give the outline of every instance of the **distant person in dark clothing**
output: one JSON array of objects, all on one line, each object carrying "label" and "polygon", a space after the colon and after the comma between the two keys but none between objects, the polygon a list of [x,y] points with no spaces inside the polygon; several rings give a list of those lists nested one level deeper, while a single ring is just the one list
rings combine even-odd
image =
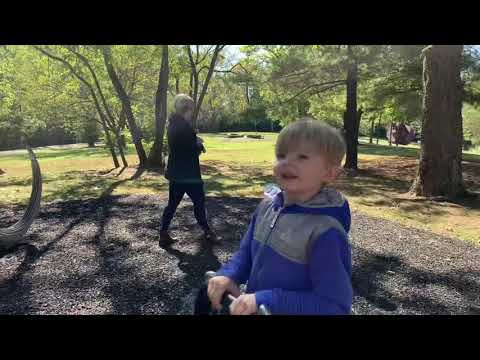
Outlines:
[{"label": "distant person in dark clothing", "polygon": [[194,207],[194,214],[197,221],[204,231],[204,238],[206,242],[212,244],[218,242],[217,237],[211,229],[206,218],[204,185],[201,176],[199,161],[199,155],[206,151],[202,140],[196,136],[196,133],[192,126],[191,122],[194,110],[194,102],[192,98],[184,94],[180,94],[175,97],[175,111],[169,118],[169,123],[167,132],[169,151],[168,161],[165,176],[169,181],[169,198],[168,203],[163,213],[159,245],[168,245],[174,242],[169,233],[168,229],[177,208],[185,193],[189,196],[193,203]]}]

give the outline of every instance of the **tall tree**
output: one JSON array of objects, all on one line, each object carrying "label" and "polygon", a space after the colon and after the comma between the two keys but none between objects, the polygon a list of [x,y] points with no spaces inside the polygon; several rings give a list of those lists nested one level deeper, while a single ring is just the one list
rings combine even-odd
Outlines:
[{"label": "tall tree", "polygon": [[75,55],[87,68],[90,74],[93,79],[95,86],[104,108],[105,112],[115,136],[117,143],[117,145],[124,167],[128,167],[128,164],[123,151],[124,145],[122,141],[121,130],[121,122],[116,120],[109,105],[108,105],[97,75],[89,61],[86,57],[77,51],[76,51],[74,47],[67,46],[67,49]]},{"label": "tall tree", "polygon": [[[86,86],[90,93],[100,118],[101,122],[106,138],[107,146],[109,147],[114,164],[116,168],[120,166],[114,149],[113,142],[111,138],[109,128],[111,129],[115,126],[109,122],[101,107],[100,103],[96,95],[94,88],[90,82],[68,61],[59,55],[55,55],[39,46],[32,46],[38,51],[48,57],[61,63],[82,83]],[[123,166],[127,166],[125,161]]]},{"label": "tall tree", "polygon": [[[219,45],[211,46],[202,54],[200,50],[200,46],[196,44],[196,52],[194,54],[190,45],[186,45],[185,49],[188,55],[191,68],[190,81],[190,94],[194,101],[195,107],[193,117],[192,119],[194,128],[196,128],[197,120],[199,113],[211,79],[215,69],[219,55],[225,46],[226,45]],[[202,84],[201,81],[201,74],[204,70],[208,71]],[[211,54],[209,65],[202,65],[207,61],[210,54]]]},{"label": "tall tree", "polygon": [[155,140],[149,155],[149,161],[151,166],[163,168],[164,166],[164,160],[162,155],[165,125],[167,117],[167,98],[169,74],[169,60],[168,45],[162,45],[162,57],[161,66],[159,74],[158,86],[155,98]]},{"label": "tall tree", "polygon": [[416,178],[411,188],[412,193],[420,196],[435,197],[444,197],[452,199],[465,194],[461,165],[463,137],[462,122],[462,90],[463,86],[460,74],[461,73],[463,45],[432,45],[423,50],[423,81],[424,89],[423,110],[422,141],[419,166]]},{"label": "tall tree", "polygon": [[358,134],[357,130],[359,126],[359,119],[357,111],[357,90],[358,68],[357,59],[353,53],[352,46],[348,44],[348,57],[349,61],[347,74],[346,89],[346,108],[344,118],[344,125],[346,145],[347,145],[346,158],[344,166],[346,169],[357,170],[358,166]]},{"label": "tall tree", "polygon": [[106,69],[114,87],[122,104],[122,107],[126,117],[130,131],[132,135],[132,140],[135,146],[139,160],[139,167],[144,168],[148,166],[148,160],[141,139],[141,133],[136,123],[135,117],[131,105],[130,98],[124,88],[112,63],[111,50],[110,46],[106,45],[101,47]]}]

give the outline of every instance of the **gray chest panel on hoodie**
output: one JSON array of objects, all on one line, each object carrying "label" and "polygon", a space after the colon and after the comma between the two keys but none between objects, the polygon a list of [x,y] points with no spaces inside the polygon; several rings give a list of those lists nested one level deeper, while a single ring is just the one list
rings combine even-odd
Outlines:
[{"label": "gray chest panel on hoodie", "polygon": [[[310,252],[315,240],[323,233],[332,228],[337,230],[348,239],[348,236],[340,222],[331,216],[315,214],[299,214],[283,213],[279,215],[281,209],[275,211],[273,203],[270,199],[265,199],[260,205],[258,211],[254,234],[254,240],[258,241],[261,245],[265,245],[265,243],[278,253],[290,260],[302,264],[307,264]],[[324,207],[329,204],[323,204],[317,207]],[[342,205],[336,202],[335,206]],[[314,203],[312,207],[316,207]]]}]

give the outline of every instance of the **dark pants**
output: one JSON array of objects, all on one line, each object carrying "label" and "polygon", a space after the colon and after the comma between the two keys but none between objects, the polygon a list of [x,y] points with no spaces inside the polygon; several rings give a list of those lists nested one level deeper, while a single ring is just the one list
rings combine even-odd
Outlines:
[{"label": "dark pants", "polygon": [[205,206],[205,195],[203,185],[203,183],[185,183],[169,182],[169,198],[168,203],[163,213],[161,231],[167,231],[177,208],[185,193],[189,196],[193,203],[194,207],[194,215],[198,223],[202,228],[205,231],[209,230],[209,226],[207,222]]}]

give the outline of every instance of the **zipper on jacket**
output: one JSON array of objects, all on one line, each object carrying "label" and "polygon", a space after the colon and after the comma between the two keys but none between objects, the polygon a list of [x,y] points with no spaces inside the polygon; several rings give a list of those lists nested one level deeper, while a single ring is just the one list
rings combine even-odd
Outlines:
[{"label": "zipper on jacket", "polygon": [[280,214],[283,209],[283,207],[279,209],[279,211],[275,214],[274,218],[271,223],[270,226],[271,231],[274,227]]}]

